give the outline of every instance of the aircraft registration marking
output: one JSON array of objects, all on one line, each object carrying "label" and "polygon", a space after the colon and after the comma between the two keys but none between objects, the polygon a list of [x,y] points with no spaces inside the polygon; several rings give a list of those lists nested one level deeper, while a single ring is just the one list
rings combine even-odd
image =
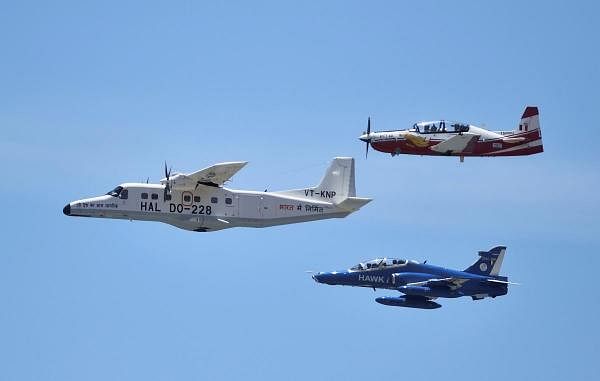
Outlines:
[{"label": "aircraft registration marking", "polygon": [[336,191],[331,190],[326,190],[316,191],[313,189],[305,189],[304,192],[305,192],[305,196],[309,196],[313,197],[317,196],[322,198],[326,198],[330,199],[335,197],[336,193]]}]

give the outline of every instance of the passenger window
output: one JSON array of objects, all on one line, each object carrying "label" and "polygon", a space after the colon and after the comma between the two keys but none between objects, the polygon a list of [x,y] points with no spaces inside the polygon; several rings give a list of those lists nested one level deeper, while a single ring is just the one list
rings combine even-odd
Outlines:
[{"label": "passenger window", "polygon": [[226,197],[225,202],[227,205],[231,205],[232,203],[232,198],[227,198]]},{"label": "passenger window", "polygon": [[218,198],[216,197],[211,197],[211,203],[216,204],[218,202]]},{"label": "passenger window", "polygon": [[127,189],[123,189],[120,193],[119,198],[122,199],[128,199],[128,191]]},{"label": "passenger window", "polygon": [[158,194],[154,193],[153,192],[151,196],[152,200],[157,200],[158,198]]},{"label": "passenger window", "polygon": [[141,199],[148,199],[148,193],[141,193]]},{"label": "passenger window", "polygon": [[169,201],[173,198],[172,197],[170,194],[166,194],[165,196],[165,200],[168,201]]},{"label": "passenger window", "polygon": [[189,195],[184,195],[183,199],[185,203],[186,202],[190,202],[191,200],[191,196]]},{"label": "passenger window", "polygon": [[199,196],[194,196],[194,202],[201,202],[201,197]]}]

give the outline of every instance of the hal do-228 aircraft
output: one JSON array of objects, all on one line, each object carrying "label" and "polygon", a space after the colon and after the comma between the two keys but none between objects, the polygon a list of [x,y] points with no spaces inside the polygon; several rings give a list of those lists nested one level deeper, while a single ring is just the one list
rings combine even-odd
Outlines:
[{"label": "hal do-228 aircraft", "polygon": [[508,278],[499,275],[506,249],[503,245],[487,251],[480,251],[478,260],[472,265],[463,271],[453,270],[410,260],[385,258],[373,260],[359,264],[346,271],[334,272],[323,272],[312,275],[315,282],[333,285],[339,285],[386,289],[399,291],[405,295],[396,297],[380,297],[375,299],[377,303],[393,306],[427,309],[434,309],[442,306],[432,300],[439,298],[455,298],[469,295],[474,300],[478,300],[488,297],[495,297],[507,294],[509,284],[517,284],[508,282]]},{"label": "hal do-228 aircraft", "polygon": [[159,184],[137,183],[129,183],[121,184],[105,195],[69,202],[63,210],[64,215],[75,216],[154,221],[162,222],[184,229],[199,232],[206,232],[235,227],[264,227],[332,218],[343,218],[356,211],[372,200],[356,197],[355,186],[355,170],[353,158],[335,158],[318,186],[304,189],[270,192],[235,190],[224,187],[225,183],[248,162],[230,162],[217,164],[190,174],[171,174],[165,165],[165,177]]},{"label": "hal do-228 aircraft", "polygon": [[523,113],[518,127],[511,131],[492,131],[466,123],[454,122],[444,120],[415,123],[411,129],[375,132],[371,132],[370,117],[368,121],[367,130],[358,138],[366,143],[366,154],[368,155],[369,145],[378,151],[389,153],[393,156],[401,154],[445,156],[459,156],[462,163],[465,156],[514,156],[529,155],[543,152],[543,146],[539,118],[538,107],[527,106]]}]

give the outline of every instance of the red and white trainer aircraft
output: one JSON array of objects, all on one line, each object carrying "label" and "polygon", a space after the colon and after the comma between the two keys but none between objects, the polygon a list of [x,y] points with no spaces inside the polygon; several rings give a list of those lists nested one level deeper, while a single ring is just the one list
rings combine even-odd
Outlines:
[{"label": "red and white trainer aircraft", "polygon": [[375,132],[371,133],[370,119],[369,117],[367,131],[358,138],[367,143],[366,151],[368,155],[369,144],[377,151],[389,153],[393,156],[400,154],[443,156],[459,156],[462,163],[465,156],[514,156],[529,155],[543,152],[543,148],[538,109],[537,107],[528,106],[523,113],[518,127],[511,131],[491,131],[470,124],[444,120],[415,123],[411,129]]}]

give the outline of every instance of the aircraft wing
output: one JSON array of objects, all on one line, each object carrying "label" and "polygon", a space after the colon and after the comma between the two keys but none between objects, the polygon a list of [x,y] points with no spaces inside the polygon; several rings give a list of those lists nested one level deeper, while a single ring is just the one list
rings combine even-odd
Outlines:
[{"label": "aircraft wing", "polygon": [[464,132],[464,133],[456,135],[448,139],[430,147],[431,150],[442,153],[451,153],[470,152],[475,142],[479,139],[480,135]]},{"label": "aircraft wing", "polygon": [[409,283],[405,286],[419,286],[440,287],[448,287],[453,290],[460,288],[466,282],[471,279],[465,278],[450,277],[446,278],[436,279],[431,279],[424,281]]},{"label": "aircraft wing", "polygon": [[227,181],[236,173],[248,163],[246,162],[226,162],[214,165],[186,175],[186,178],[198,184],[222,186]]}]

